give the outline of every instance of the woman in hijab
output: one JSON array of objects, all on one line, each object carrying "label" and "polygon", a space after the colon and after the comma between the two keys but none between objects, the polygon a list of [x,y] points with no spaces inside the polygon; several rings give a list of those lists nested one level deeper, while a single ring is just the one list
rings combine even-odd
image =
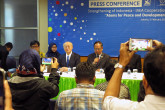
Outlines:
[{"label": "woman in hijab", "polygon": [[9,83],[12,95],[12,100],[13,108],[16,110],[49,110],[49,100],[57,95],[59,91],[59,87],[58,86],[60,77],[59,77],[58,73],[56,73],[58,67],[58,63],[56,58],[55,61],[55,62],[51,64],[52,68],[48,81],[43,78],[41,78],[42,76],[40,73],[40,57],[38,53],[34,50],[33,49],[29,49],[27,50],[26,50],[20,55],[19,60],[19,66],[16,71],[17,71],[17,75],[16,75],[9,80]]},{"label": "woman in hijab", "polygon": [[57,45],[54,43],[50,43],[48,48],[48,52],[46,54],[47,57],[52,57],[59,58],[60,54],[57,50]]}]

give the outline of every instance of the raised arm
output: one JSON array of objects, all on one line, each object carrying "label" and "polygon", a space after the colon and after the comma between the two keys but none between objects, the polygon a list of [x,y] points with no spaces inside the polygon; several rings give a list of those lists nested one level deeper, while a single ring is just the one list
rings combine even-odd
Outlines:
[{"label": "raised arm", "polygon": [[[121,80],[124,69],[125,68],[121,68],[120,67],[116,68],[112,77],[108,84],[107,88],[104,95],[104,100],[106,96],[111,96],[118,97],[119,95]],[[122,43],[120,47],[120,53],[119,64],[123,66],[124,67],[129,63],[132,57],[135,52],[136,51],[131,51],[133,52],[128,51],[128,42],[124,43]]]}]

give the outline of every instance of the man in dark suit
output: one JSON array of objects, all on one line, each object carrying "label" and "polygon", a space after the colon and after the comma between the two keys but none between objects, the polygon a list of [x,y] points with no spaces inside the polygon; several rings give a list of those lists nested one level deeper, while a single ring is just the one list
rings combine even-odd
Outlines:
[{"label": "man in dark suit", "polygon": [[99,41],[96,41],[94,44],[94,53],[90,54],[88,57],[88,58],[87,62],[91,64],[94,64],[98,71],[100,71],[101,67],[102,68],[104,69],[107,65],[108,63],[109,65],[110,57],[110,56],[102,52],[103,50],[103,43]]},{"label": "man in dark suit", "polygon": [[68,67],[73,68],[71,67],[76,67],[80,62],[80,55],[77,54],[73,52],[72,53],[73,45],[71,42],[65,42],[63,45],[64,50],[66,53],[60,56],[58,62],[59,62],[59,66],[60,68],[61,66],[60,71],[64,72],[68,71]]},{"label": "man in dark suit", "polygon": [[137,54],[134,54],[129,64],[126,66],[124,71],[126,72],[129,68],[133,73],[133,69],[137,69],[139,73],[140,71],[141,73],[141,56]]}]

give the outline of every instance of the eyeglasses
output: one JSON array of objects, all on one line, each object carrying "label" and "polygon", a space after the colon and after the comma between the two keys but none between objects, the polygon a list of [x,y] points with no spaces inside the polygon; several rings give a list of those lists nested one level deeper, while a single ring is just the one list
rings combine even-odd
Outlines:
[{"label": "eyeglasses", "polygon": [[103,48],[94,48],[95,51],[99,50],[99,51]]},{"label": "eyeglasses", "polygon": [[40,46],[31,46],[31,48],[38,48]]}]

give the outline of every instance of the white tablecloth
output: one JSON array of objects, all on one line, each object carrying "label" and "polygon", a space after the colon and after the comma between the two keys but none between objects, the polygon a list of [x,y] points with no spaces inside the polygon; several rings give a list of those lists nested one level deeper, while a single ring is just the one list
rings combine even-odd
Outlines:
[{"label": "white tablecloth", "polygon": [[[129,79],[142,80],[143,78],[144,73],[133,73],[127,74],[129,73],[124,72],[122,76],[122,79]],[[63,77],[75,77],[75,72],[63,72],[62,75],[59,76]],[[96,72],[96,78],[105,78],[105,74],[104,73]],[[44,73],[44,76],[49,76],[50,73]]]}]

